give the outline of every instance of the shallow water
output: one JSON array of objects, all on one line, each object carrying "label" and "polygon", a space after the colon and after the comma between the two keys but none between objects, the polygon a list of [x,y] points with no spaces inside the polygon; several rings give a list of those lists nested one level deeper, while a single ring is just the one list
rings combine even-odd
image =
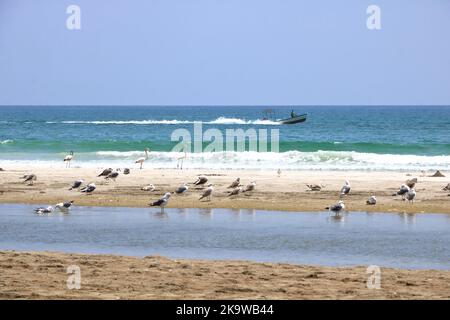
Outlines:
[{"label": "shallow water", "polygon": [[450,214],[404,214],[352,213],[346,214],[340,219],[335,219],[328,213],[302,213],[250,210],[209,209],[166,209],[164,216],[155,208],[74,207],[68,215],[39,216],[33,213],[33,205],[0,204],[0,250],[41,250],[87,253],[103,253],[141,256],[157,254],[174,258],[235,259],[335,266],[360,265],[374,265],[404,268],[415,268],[450,269]]}]

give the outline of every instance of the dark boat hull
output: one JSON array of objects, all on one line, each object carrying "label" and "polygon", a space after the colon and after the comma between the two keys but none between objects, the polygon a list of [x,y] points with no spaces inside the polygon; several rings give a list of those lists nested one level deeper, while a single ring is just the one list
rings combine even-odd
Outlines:
[{"label": "dark boat hull", "polygon": [[307,117],[307,114],[303,114],[298,116],[285,119],[276,120],[280,123],[283,124],[294,124],[298,123],[305,122]]}]

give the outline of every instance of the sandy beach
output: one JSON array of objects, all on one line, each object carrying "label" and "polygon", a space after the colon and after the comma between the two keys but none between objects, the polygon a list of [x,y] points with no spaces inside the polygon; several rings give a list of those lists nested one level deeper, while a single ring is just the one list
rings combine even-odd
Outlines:
[{"label": "sandy beach", "polygon": [[[450,201],[449,192],[441,190],[450,180],[448,172],[442,172],[447,177],[430,177],[434,172],[401,172],[321,171],[282,171],[280,178],[275,171],[251,170],[202,170],[190,169],[182,170],[145,168],[141,170],[132,168],[129,175],[120,174],[116,181],[107,181],[102,177],[96,177],[103,168],[80,168],[18,167],[12,168],[4,167],[0,174],[0,203],[11,203],[54,204],[63,201],[74,200],[76,205],[101,206],[145,207],[150,202],[156,200],[166,192],[172,192],[184,182],[193,183],[199,174],[206,176],[215,188],[211,201],[198,201],[204,188],[191,185],[186,195],[173,195],[168,206],[175,208],[236,208],[297,211],[324,211],[325,207],[339,201],[339,191],[346,179],[350,181],[353,190],[344,199],[348,211],[402,212],[411,213],[450,213]],[[418,177],[416,201],[412,204],[401,201],[401,197],[392,196],[404,181],[413,177]],[[254,191],[229,197],[227,186],[239,176],[244,186],[254,180],[257,184]],[[93,194],[86,195],[74,190],[68,190],[75,179],[83,178],[86,183],[93,182],[98,186]],[[26,173],[33,173],[37,175],[37,181],[32,185],[24,184],[20,178]],[[307,183],[322,184],[326,186],[319,192],[308,191]],[[366,199],[373,194],[379,199],[376,206],[366,206]],[[154,192],[142,191],[141,187],[152,183],[156,188]]]},{"label": "sandy beach", "polygon": [[[173,260],[157,256],[140,258],[106,255],[65,254],[61,253],[0,251],[0,299],[7,299],[450,299],[450,272],[431,270],[405,270],[381,268],[381,289],[368,289],[366,267],[338,268],[238,261]],[[80,268],[81,278],[81,288],[69,290],[66,283],[69,276],[66,268],[71,265],[76,265]]]}]

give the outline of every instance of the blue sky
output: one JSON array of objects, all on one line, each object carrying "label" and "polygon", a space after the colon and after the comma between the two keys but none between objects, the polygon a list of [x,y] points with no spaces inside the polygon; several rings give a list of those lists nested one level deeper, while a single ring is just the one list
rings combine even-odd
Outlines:
[{"label": "blue sky", "polygon": [[[0,0],[0,105],[30,104],[35,105],[295,105],[422,104],[450,104],[450,0],[372,0],[325,0],[308,1],[294,0],[133,0],[128,1],[100,0]],[[380,5],[382,30],[371,31],[366,28],[366,7],[371,4]],[[66,9],[71,3],[81,7],[81,30],[71,31],[66,28]]]}]

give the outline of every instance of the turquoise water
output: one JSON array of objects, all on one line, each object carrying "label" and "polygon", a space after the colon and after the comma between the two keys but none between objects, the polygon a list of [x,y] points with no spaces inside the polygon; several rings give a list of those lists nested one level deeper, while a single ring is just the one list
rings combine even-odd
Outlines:
[{"label": "turquoise water", "polygon": [[[143,156],[143,149],[148,146],[152,151],[149,161],[153,167],[174,167],[174,161],[179,155],[170,152],[178,141],[171,141],[171,132],[180,128],[189,130],[193,136],[193,123],[200,120],[203,124],[203,132],[211,128],[219,129],[224,135],[227,129],[267,129],[269,138],[273,129],[279,129],[279,153],[268,152],[233,152],[225,160],[222,153],[197,154],[189,156],[185,166],[201,168],[257,168],[371,170],[393,169],[397,170],[450,169],[450,107],[393,107],[324,106],[320,107],[308,106],[294,108],[297,113],[309,113],[306,123],[294,125],[279,125],[271,121],[261,121],[263,107],[198,107],[192,106],[168,107],[9,107],[2,106],[0,110],[0,165],[7,166],[13,163],[45,162],[50,165],[61,165],[61,158],[71,150],[75,152],[74,166],[103,166],[115,162],[119,165],[131,166],[134,159]],[[291,107],[274,107],[276,118],[289,117]],[[209,141],[204,141],[203,146],[209,145]]]},{"label": "turquoise water", "polygon": [[164,215],[156,208],[73,207],[69,214],[53,214],[49,216],[39,216],[33,213],[33,205],[0,204],[0,250],[24,250],[119,254],[135,256],[160,255],[177,258],[226,259],[265,261],[334,266],[363,265],[374,265],[404,268],[439,269],[450,270],[450,216],[445,214],[402,214],[354,213],[344,214],[341,219],[335,219],[328,213],[304,213],[254,210],[206,209],[167,209]]}]

